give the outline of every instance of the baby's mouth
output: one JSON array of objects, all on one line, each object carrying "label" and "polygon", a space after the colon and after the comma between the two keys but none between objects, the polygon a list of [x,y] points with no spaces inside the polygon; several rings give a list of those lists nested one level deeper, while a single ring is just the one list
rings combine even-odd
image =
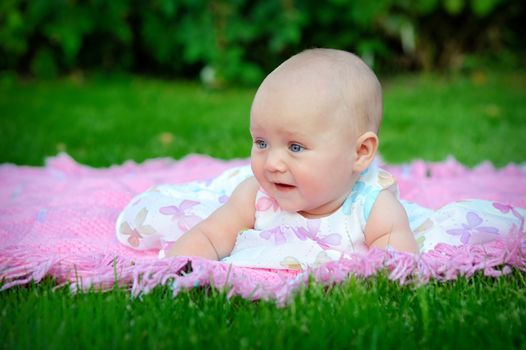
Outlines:
[{"label": "baby's mouth", "polygon": [[278,191],[285,192],[289,191],[295,188],[295,186],[287,184],[281,183],[274,183],[274,185]]}]

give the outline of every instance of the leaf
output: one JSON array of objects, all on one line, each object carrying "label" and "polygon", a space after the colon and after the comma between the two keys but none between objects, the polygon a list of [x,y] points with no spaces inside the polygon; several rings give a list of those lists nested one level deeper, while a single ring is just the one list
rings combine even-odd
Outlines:
[{"label": "leaf", "polygon": [[130,235],[134,232],[133,231],[130,226],[127,222],[122,222],[119,229],[120,233],[121,233],[125,235]]},{"label": "leaf", "polygon": [[463,0],[445,0],[444,3],[444,7],[449,14],[454,15],[458,15],[463,9],[465,5],[465,1]]},{"label": "leaf", "polygon": [[137,227],[142,226],[144,222],[146,219],[148,212],[148,211],[144,206],[144,208],[140,210],[135,219],[135,226]]},{"label": "leaf", "polygon": [[33,59],[31,63],[31,71],[36,77],[44,79],[50,79],[57,77],[58,71],[54,55],[53,55],[52,51],[46,48],[44,48],[39,50]]},{"label": "leaf", "polygon": [[474,13],[479,17],[484,17],[491,13],[501,1],[502,0],[472,0],[471,3],[471,7]]},{"label": "leaf", "polygon": [[137,228],[137,231],[139,231],[141,235],[150,235],[156,233],[156,231],[152,226],[148,225],[144,225]]}]

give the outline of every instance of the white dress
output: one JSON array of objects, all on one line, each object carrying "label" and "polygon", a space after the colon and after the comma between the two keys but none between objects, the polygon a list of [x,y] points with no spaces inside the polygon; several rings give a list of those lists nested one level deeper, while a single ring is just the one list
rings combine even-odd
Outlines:
[{"label": "white dress", "polygon": [[351,192],[338,210],[327,216],[315,219],[308,219],[295,212],[288,212],[279,207],[278,203],[261,190],[256,195],[256,215],[254,229],[245,230],[239,233],[232,254],[223,261],[238,265],[263,268],[286,269],[304,269],[308,267],[315,267],[328,261],[340,259],[343,255],[368,251],[365,242],[364,231],[370,212],[380,192],[384,190],[392,190],[397,196],[397,191],[394,179],[390,174],[376,167],[371,167],[360,175]]},{"label": "white dress", "polygon": [[[318,219],[308,219],[298,214],[282,210],[272,198],[260,190],[256,197],[256,215],[254,228],[239,232],[232,254],[222,260],[236,265],[266,268],[287,269],[302,269],[316,266],[327,261],[340,259],[343,255],[363,252],[367,249],[364,238],[364,228],[375,201],[381,191],[390,190],[398,197],[398,190],[394,178],[382,169],[372,165],[362,173],[342,206],[331,215]],[[141,250],[154,249],[159,251],[159,256],[164,258],[164,251],[188,230],[209,215],[226,201],[238,184],[252,175],[249,165],[231,169],[209,181],[198,181],[182,184],[157,186],[133,198],[120,214],[116,223],[116,235],[118,240],[129,247]],[[475,200],[453,202],[435,211],[401,200],[408,215],[410,225],[421,251],[432,250],[439,242],[453,245],[478,244],[494,240],[500,236],[508,234],[513,228],[523,229],[526,209],[489,201]]]}]

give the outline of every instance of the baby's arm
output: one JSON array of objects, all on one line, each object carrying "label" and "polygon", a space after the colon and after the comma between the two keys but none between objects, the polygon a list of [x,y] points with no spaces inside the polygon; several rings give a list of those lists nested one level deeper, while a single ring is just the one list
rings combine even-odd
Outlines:
[{"label": "baby's arm", "polygon": [[240,230],[253,227],[255,220],[255,199],[258,188],[258,182],[252,177],[240,183],[227,202],[215,211],[206,219],[201,222],[178,239],[165,255],[168,256],[198,256],[214,260],[218,260],[229,255],[233,249],[236,241],[237,235]]},{"label": "baby's arm", "polygon": [[413,234],[409,226],[408,218],[404,208],[400,202],[391,191],[383,190],[379,195],[372,209],[365,228],[365,240],[369,248],[378,247],[384,249],[389,246],[398,251],[417,253],[419,250]]}]

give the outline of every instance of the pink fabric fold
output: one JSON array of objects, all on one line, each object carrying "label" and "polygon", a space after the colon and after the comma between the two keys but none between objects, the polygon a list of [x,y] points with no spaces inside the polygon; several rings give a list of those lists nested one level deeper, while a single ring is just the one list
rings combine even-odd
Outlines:
[{"label": "pink fabric fold", "polygon": [[[180,290],[206,285],[227,290],[229,295],[237,295],[252,299],[270,298],[282,303],[296,290],[307,284],[310,277],[321,283],[338,283],[352,275],[365,277],[387,269],[391,279],[405,283],[409,281],[450,280],[462,276],[471,276],[478,271],[496,277],[516,269],[526,270],[526,235],[523,227],[517,227],[506,237],[486,244],[456,247],[441,244],[432,251],[417,256],[379,250],[373,250],[364,255],[357,255],[304,272],[244,268],[231,266],[225,263],[183,257],[159,260],[155,251],[139,252],[120,245],[115,238],[114,229],[116,217],[132,197],[154,185],[166,183],[180,183],[211,178],[231,167],[247,164],[247,160],[221,160],[199,155],[192,155],[178,161],[167,159],[155,159],[139,164],[132,162],[101,169],[81,165],[65,154],[48,159],[44,167],[33,167],[4,164],[0,166],[0,278],[4,283],[2,290],[52,276],[60,285],[67,285],[76,290],[84,290],[91,287],[109,289],[116,285],[129,287],[134,295],[150,291],[155,286],[169,283],[176,295]],[[451,158],[444,162],[434,163],[415,161],[409,164],[383,166],[398,179],[401,197],[430,208],[437,208],[455,200],[471,198],[487,199],[514,206],[526,207],[526,167],[511,164],[498,170],[486,162],[470,170]]]}]

